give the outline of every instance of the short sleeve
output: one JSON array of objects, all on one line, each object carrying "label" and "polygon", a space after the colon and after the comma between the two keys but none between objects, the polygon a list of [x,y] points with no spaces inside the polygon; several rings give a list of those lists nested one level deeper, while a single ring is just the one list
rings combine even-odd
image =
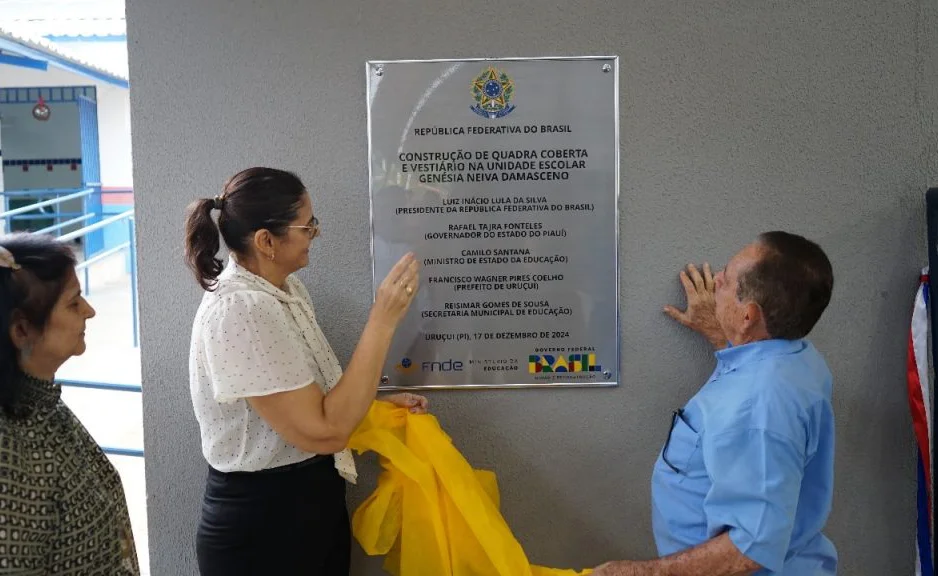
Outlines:
[{"label": "short sleeve", "polygon": [[753,428],[742,428],[729,430],[703,439],[703,456],[712,484],[704,503],[709,535],[713,537],[725,531],[741,553],[768,570],[776,572],[782,569],[791,538],[805,464],[804,444],[770,430]]},{"label": "short sleeve", "polygon": [[226,402],[248,397],[260,396],[299,389],[314,382],[316,374],[314,368],[305,360],[300,339],[296,337],[292,319],[281,302],[271,295],[263,292],[243,291],[222,297],[210,314],[206,315],[205,324],[202,328],[205,369],[210,378],[214,399],[219,402]]}]

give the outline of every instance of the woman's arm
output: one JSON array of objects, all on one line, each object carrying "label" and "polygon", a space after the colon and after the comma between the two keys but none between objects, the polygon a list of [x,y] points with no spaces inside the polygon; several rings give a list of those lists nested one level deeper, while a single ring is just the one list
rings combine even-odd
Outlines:
[{"label": "woman's arm", "polygon": [[368,321],[347,368],[337,384],[328,394],[323,394],[319,386],[314,384],[295,390],[247,398],[252,407],[287,441],[305,451],[317,453],[335,453],[345,448],[349,438],[366,414],[376,394],[381,372],[395,331],[413,299],[418,287],[418,264],[412,254],[408,254],[395,265],[380,286]]}]

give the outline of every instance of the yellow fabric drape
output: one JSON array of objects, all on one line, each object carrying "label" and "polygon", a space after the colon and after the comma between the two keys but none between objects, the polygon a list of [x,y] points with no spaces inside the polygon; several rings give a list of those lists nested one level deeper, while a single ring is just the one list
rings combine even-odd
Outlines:
[{"label": "yellow fabric drape", "polygon": [[499,511],[499,496],[495,475],[491,472],[472,469],[432,415],[412,415],[407,410],[380,401],[373,403],[367,416],[351,439],[349,447],[360,454],[367,451],[377,452],[384,469],[379,478],[377,488],[353,514],[352,523],[354,536],[369,555],[386,555],[384,569],[395,576],[571,576],[590,574],[590,569],[581,572],[532,566]]}]

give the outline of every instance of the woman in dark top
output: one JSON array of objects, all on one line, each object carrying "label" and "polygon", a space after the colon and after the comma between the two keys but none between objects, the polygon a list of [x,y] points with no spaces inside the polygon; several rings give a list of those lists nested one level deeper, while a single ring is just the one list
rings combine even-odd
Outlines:
[{"label": "woman in dark top", "polygon": [[46,236],[25,234],[0,237],[0,434],[0,575],[138,575],[139,571],[124,494],[118,473],[70,409],[62,402],[60,386],[54,383],[55,373],[66,360],[85,351],[84,333],[86,321],[96,314],[83,297],[75,270],[75,258],[68,245]]}]

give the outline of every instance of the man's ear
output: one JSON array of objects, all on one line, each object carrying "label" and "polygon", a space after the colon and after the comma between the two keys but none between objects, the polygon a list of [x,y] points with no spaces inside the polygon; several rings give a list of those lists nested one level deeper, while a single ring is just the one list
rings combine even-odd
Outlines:
[{"label": "man's ear", "polygon": [[766,329],[765,328],[765,320],[763,311],[760,305],[753,301],[749,301],[744,306],[745,313],[744,317],[745,331],[749,333]]}]

